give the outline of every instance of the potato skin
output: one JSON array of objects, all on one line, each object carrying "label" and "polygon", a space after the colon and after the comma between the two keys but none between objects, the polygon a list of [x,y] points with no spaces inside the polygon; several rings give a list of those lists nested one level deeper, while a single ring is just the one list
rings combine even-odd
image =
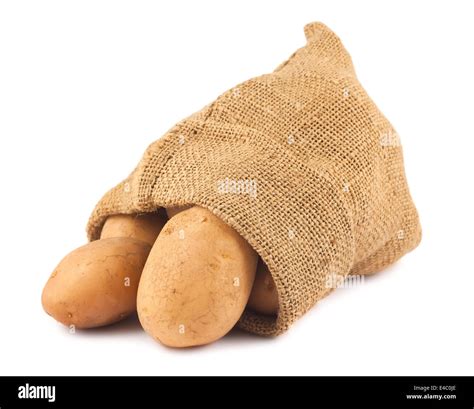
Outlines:
[{"label": "potato skin", "polygon": [[210,343],[224,336],[238,321],[247,303],[254,280],[258,256],[249,244],[234,230],[207,210],[199,207],[193,207],[176,215],[166,224],[155,243],[144,268],[138,291],[137,308],[140,321],[144,329],[151,335],[165,345],[175,347],[187,347]]},{"label": "potato skin", "polygon": [[170,207],[166,208],[166,212],[169,219],[170,219],[179,213],[192,207],[194,206],[190,205],[185,205],[183,206],[178,206]]},{"label": "potato skin", "polygon": [[101,232],[100,238],[103,239],[114,237],[128,237],[143,241],[152,246],[162,228],[166,222],[165,217],[157,213],[148,213],[144,214],[134,214],[130,215],[126,214],[121,214],[109,216],[105,222]]},{"label": "potato skin", "polygon": [[136,296],[140,276],[150,250],[151,246],[141,241],[130,238],[110,238],[95,241],[78,248],[67,255],[56,268],[45,285],[42,295],[42,304],[45,311],[58,321],[68,326],[73,325],[78,328],[90,328],[106,325],[121,320],[136,310]]},{"label": "potato skin", "polygon": [[278,313],[279,305],[279,301],[276,286],[267,266],[260,258],[258,265],[257,271],[253,287],[248,302],[247,307],[256,312],[266,315],[275,315]]}]

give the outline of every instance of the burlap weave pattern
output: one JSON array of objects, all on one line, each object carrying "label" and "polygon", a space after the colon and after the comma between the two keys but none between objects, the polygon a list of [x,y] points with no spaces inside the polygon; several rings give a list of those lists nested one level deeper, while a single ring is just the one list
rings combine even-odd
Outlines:
[{"label": "burlap weave pattern", "polygon": [[[88,223],[89,240],[98,239],[104,220],[111,214],[148,212],[171,205],[196,204],[207,208],[235,229],[249,242],[268,265],[278,290],[280,306],[278,318],[264,317],[246,310],[239,323],[242,328],[263,335],[277,335],[288,329],[291,324],[331,290],[327,284],[328,275],[371,274],[392,263],[417,246],[421,237],[419,219],[406,184],[401,146],[397,133],[373,103],[357,80],[350,57],[337,36],[321,23],[312,23],[305,26],[306,46],[298,50],[272,73],[251,79],[229,90],[199,112],[178,123],[161,138],[149,146],[137,167],[128,178],[106,194],[97,205]],[[253,181],[255,192],[224,192],[217,187],[224,181]]]}]

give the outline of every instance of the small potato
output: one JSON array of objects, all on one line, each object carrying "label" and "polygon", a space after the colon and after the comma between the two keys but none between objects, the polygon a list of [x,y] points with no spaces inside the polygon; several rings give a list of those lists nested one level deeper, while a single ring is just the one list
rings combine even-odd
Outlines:
[{"label": "small potato", "polygon": [[44,310],[58,321],[68,326],[73,325],[79,328],[90,328],[109,324],[121,320],[136,310],[136,297],[140,276],[150,250],[151,246],[141,241],[130,238],[108,238],[94,241],[75,250],[67,255],[59,264],[51,275],[44,288],[42,295],[42,302]]},{"label": "small potato", "polygon": [[166,208],[166,212],[169,219],[170,219],[179,213],[192,207],[194,206],[190,205],[183,205],[185,206],[180,206],[170,207]]},{"label": "small potato", "polygon": [[247,306],[254,311],[266,315],[275,315],[278,313],[279,305],[279,301],[276,286],[266,264],[260,259],[258,265],[254,284],[249,299]]},{"label": "small potato", "polygon": [[234,230],[206,209],[193,207],[174,216],[164,227],[150,253],[141,278],[137,298],[137,308],[140,321],[144,329],[156,339],[166,345],[174,347],[187,347],[210,343],[224,336],[238,321],[247,303],[254,280],[258,257],[249,244]]},{"label": "small potato", "polygon": [[147,213],[145,214],[134,214],[130,215],[124,214],[113,215],[108,217],[103,227],[100,238],[103,239],[114,237],[128,237],[143,241],[152,246],[162,228],[166,222],[165,217],[157,213]]}]

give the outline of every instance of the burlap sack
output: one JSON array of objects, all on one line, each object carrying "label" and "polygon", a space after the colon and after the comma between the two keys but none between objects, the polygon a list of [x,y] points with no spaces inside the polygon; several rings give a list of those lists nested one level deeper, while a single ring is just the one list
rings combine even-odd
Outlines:
[{"label": "burlap sack", "polygon": [[327,283],[330,277],[343,277],[349,274],[370,274],[386,267],[417,246],[422,236],[418,216],[407,187],[399,138],[393,127],[377,108],[357,80],[350,57],[337,36],[321,23],[312,23],[305,27],[307,43],[272,73],[248,80],[224,93],[211,104],[174,126],[160,139],[149,146],[137,167],[126,180],[108,192],[97,205],[88,223],[89,240],[98,239],[105,219],[112,214],[151,212],[166,206],[196,204],[207,208],[235,229],[249,242],[268,265],[277,287],[280,306],[277,319],[246,311],[238,324],[244,329],[262,335],[279,335],[333,288]]}]

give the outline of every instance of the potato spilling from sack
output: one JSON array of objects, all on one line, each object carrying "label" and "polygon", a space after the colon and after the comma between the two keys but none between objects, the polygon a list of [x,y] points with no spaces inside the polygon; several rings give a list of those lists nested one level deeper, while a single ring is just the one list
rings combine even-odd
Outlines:
[{"label": "potato spilling from sack", "polygon": [[265,315],[276,315],[278,312],[279,301],[276,286],[270,273],[268,268],[260,258],[258,265],[255,281],[253,287],[248,303],[248,308],[258,313]]},{"label": "potato spilling from sack", "polygon": [[237,322],[245,308],[253,285],[258,257],[249,244],[234,230],[210,212],[200,207],[194,207],[176,214],[165,226],[155,243],[146,263],[139,286],[137,302],[139,319],[144,329],[156,339],[168,346],[179,347],[195,346],[210,343],[224,336]]},{"label": "potato spilling from sack", "polygon": [[65,325],[73,325],[78,328],[90,328],[106,325],[120,320],[128,316],[136,310],[136,297],[140,276],[151,248],[147,243],[131,238],[109,238],[92,242],[73,251],[62,260],[51,275],[43,291],[42,302],[45,311],[54,318]]},{"label": "potato spilling from sack", "polygon": [[152,245],[165,223],[164,217],[156,213],[144,215],[120,215],[112,216],[107,219],[101,234],[101,238],[77,249],[66,256],[59,264],[51,275],[43,291],[42,300],[43,307],[48,314],[65,325],[73,325],[78,328],[89,328],[101,326],[116,322],[136,311],[136,295],[141,274]]},{"label": "potato spilling from sack", "polygon": [[101,239],[113,237],[130,237],[144,242],[152,246],[166,221],[164,217],[157,213],[149,213],[151,214],[133,215],[127,215],[121,214],[110,216],[104,224],[101,234]]},{"label": "potato spilling from sack", "polygon": [[[184,206],[166,209],[170,220],[165,224],[165,217],[158,213],[139,215],[120,214],[111,216],[106,220],[99,239],[77,249],[65,257],[56,268],[44,288],[42,301],[45,311],[59,322],[79,328],[91,328],[110,324],[121,320],[137,310],[142,327],[154,338],[167,346],[186,347],[206,344],[221,338],[235,326],[247,305],[255,311],[267,314],[276,314],[278,300],[275,287],[268,269],[248,243],[233,229],[208,210],[195,206]],[[259,267],[256,280],[257,263]]]}]

